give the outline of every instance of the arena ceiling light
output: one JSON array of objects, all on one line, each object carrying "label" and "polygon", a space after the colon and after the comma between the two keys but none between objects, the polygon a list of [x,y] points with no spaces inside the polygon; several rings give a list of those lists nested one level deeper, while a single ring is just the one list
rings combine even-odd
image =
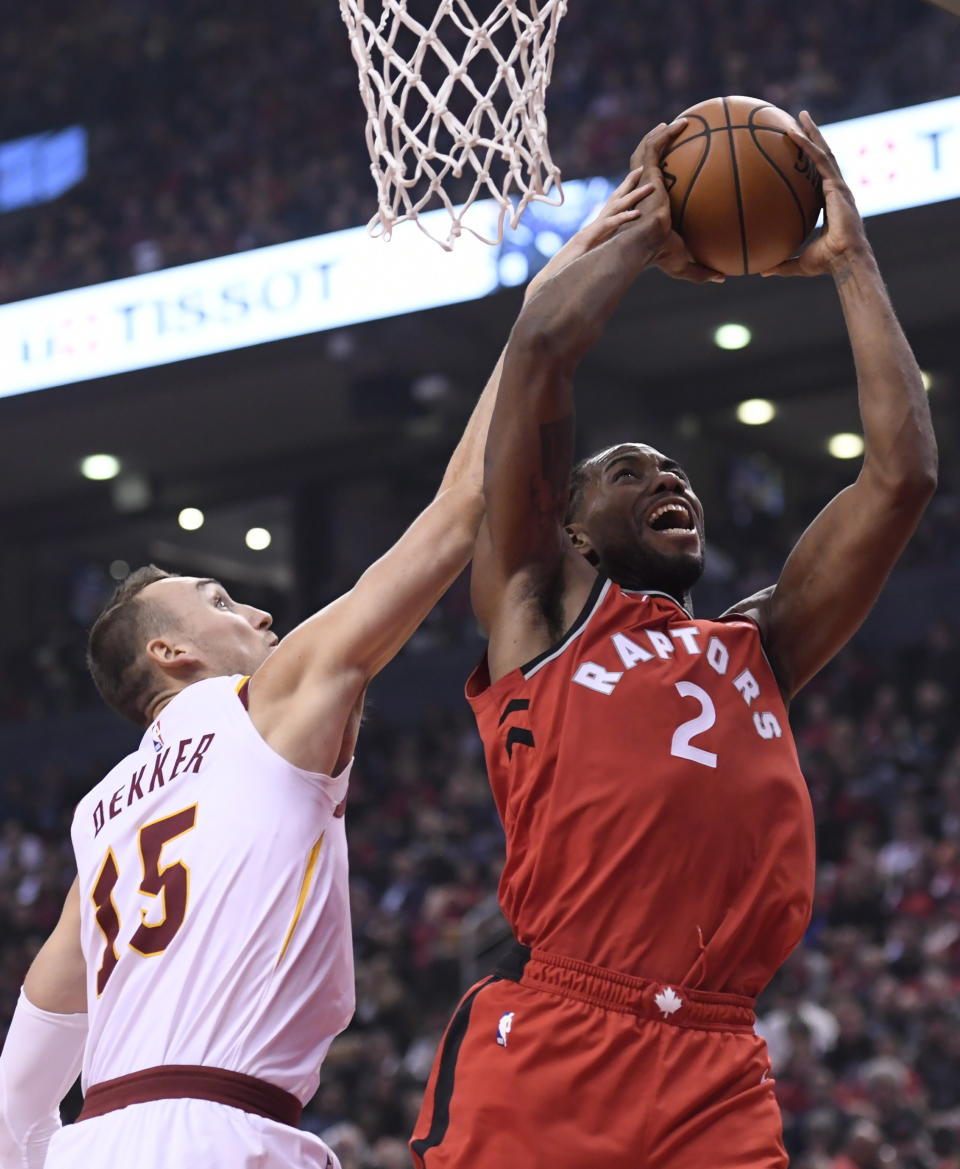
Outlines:
[{"label": "arena ceiling light", "polygon": [[80,469],[83,476],[89,480],[102,481],[114,479],[119,473],[121,469],[121,464],[118,458],[109,454],[100,453],[86,456],[80,464]]},{"label": "arena ceiling light", "polygon": [[737,406],[736,415],[739,421],[744,425],[755,426],[767,424],[776,416],[777,410],[775,405],[769,400],[758,398],[744,400]]},{"label": "arena ceiling light", "polygon": [[713,340],[716,346],[724,350],[733,351],[743,349],[751,343],[752,339],[751,330],[743,324],[735,323],[727,323],[717,327],[713,334]]},{"label": "arena ceiling light", "polygon": [[205,519],[204,513],[200,509],[193,507],[186,507],[181,510],[178,515],[178,523],[181,529],[188,531],[193,531],[197,530],[203,526]]},{"label": "arena ceiling light", "polygon": [[853,433],[837,433],[830,437],[827,444],[827,448],[831,456],[838,459],[852,459],[860,457],[864,450],[864,441],[861,435]]},{"label": "arena ceiling light", "polygon": [[261,527],[253,527],[246,532],[245,539],[246,546],[250,549],[256,551],[264,550],[269,547],[272,541],[272,536],[269,530]]}]

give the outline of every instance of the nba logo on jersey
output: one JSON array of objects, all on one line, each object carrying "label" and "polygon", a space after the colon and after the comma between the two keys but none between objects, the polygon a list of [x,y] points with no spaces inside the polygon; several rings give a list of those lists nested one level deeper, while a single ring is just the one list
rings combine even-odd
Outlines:
[{"label": "nba logo on jersey", "polygon": [[506,1012],[501,1017],[498,1024],[497,1035],[497,1045],[507,1047],[507,1037],[511,1031],[514,1012]]},{"label": "nba logo on jersey", "polygon": [[152,742],[155,753],[160,754],[164,748],[164,743],[160,728],[160,722],[158,718],[151,728]]}]

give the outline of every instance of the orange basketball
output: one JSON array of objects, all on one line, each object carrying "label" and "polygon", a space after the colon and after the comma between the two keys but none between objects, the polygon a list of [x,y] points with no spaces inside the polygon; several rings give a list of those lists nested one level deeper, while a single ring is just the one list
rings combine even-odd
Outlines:
[{"label": "orange basketball", "polygon": [[785,133],[787,127],[796,125],[792,117],[781,109],[749,96],[711,98],[682,112],[690,123],[660,162],[670,195],[674,226],[697,261],[727,275],[745,275],[769,269],[794,254],[815,226],[823,205],[820,177],[812,161]]}]

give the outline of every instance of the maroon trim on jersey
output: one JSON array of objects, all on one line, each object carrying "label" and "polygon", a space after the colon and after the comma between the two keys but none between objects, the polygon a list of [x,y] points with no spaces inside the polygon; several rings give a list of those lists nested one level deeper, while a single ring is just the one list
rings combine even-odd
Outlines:
[{"label": "maroon trim on jersey", "polygon": [[249,711],[249,696],[248,691],[250,680],[250,675],[241,680],[237,688],[237,695],[245,710]]},{"label": "maroon trim on jersey", "polygon": [[222,1069],[188,1065],[169,1065],[145,1069],[94,1085],[87,1090],[78,1122],[97,1117],[133,1104],[170,1099],[200,1099],[220,1103],[294,1127],[299,1124],[303,1107],[298,1098],[277,1086],[251,1076]]}]

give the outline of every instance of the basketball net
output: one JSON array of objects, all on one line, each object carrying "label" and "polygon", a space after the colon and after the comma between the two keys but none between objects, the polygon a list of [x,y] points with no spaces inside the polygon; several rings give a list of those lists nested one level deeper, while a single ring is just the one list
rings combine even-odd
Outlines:
[{"label": "basketball net", "polygon": [[[378,192],[378,210],[368,229],[389,239],[395,225],[410,219],[448,251],[465,229],[488,244],[501,241],[507,216],[514,228],[530,200],[562,203],[561,176],[548,151],[545,98],[552,71],[557,30],[568,0],[470,0],[492,10],[480,21],[465,0],[340,0],[341,13],[349,32],[367,116],[366,139]],[[490,238],[463,221],[474,201],[488,194],[499,206],[496,237]],[[438,232],[420,218],[425,212],[443,206],[450,218]],[[422,22],[408,9],[431,10]]]}]

